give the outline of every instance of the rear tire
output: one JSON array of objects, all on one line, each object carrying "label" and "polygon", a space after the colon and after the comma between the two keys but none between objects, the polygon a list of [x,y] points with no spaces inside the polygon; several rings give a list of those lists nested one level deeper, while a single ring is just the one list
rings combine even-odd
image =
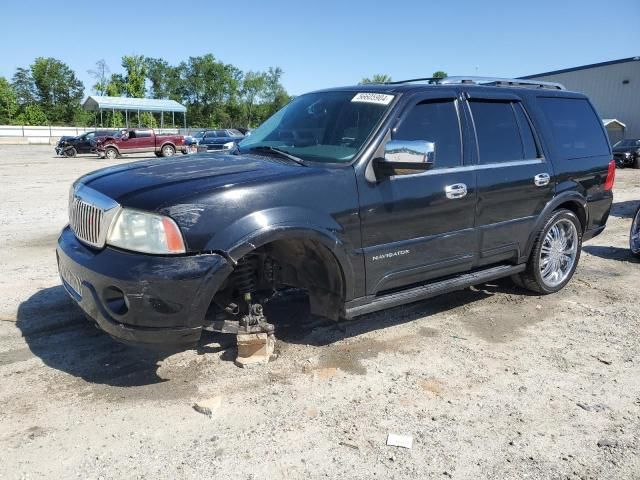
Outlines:
[{"label": "rear tire", "polygon": [[166,145],[162,147],[162,156],[165,157],[170,157],[174,155],[176,151],[174,147],[171,145]]},{"label": "rear tire", "polygon": [[540,294],[550,294],[559,291],[571,280],[579,261],[582,244],[582,226],[576,215],[571,210],[561,209],[552,213],[538,234],[524,272],[520,273],[514,281],[517,285]]},{"label": "rear tire", "polygon": [[636,169],[640,169],[640,155],[636,155],[636,156],[632,163],[632,168]]}]

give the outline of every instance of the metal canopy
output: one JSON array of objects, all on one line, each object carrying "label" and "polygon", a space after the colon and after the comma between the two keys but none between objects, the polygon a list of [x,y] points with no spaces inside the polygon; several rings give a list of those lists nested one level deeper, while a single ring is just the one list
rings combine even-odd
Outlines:
[{"label": "metal canopy", "polygon": [[141,111],[146,112],[173,112],[186,113],[186,107],[173,100],[156,99],[121,97],[101,96],[89,96],[83,104],[83,108],[90,111],[107,110]]}]

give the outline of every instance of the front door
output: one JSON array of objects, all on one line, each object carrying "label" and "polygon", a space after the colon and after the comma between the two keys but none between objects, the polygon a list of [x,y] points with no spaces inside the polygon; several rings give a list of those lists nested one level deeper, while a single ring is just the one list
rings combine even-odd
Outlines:
[{"label": "front door", "polygon": [[[465,122],[457,92],[452,89],[418,97],[403,109],[391,134],[392,140],[421,140],[435,143],[435,159],[433,167],[425,172],[397,175],[380,179],[376,184],[359,177],[359,191],[362,240],[366,274],[366,292],[370,295],[471,269],[477,249],[474,221],[476,198],[476,173],[464,148],[465,136],[462,126]],[[467,194],[461,195],[459,190],[463,185]]]}]

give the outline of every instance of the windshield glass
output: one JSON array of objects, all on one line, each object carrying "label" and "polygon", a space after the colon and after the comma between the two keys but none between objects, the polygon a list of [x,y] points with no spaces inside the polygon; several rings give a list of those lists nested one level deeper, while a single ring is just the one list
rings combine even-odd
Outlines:
[{"label": "windshield glass", "polygon": [[640,146],[640,139],[625,139],[627,140],[622,140],[615,144],[614,147],[627,147]]},{"label": "windshield glass", "polygon": [[373,93],[342,92],[337,91],[306,94],[296,98],[255,130],[239,144],[239,149],[243,154],[257,147],[272,147],[284,151],[304,160],[328,162],[348,162],[354,158],[381,119],[395,96],[389,94]]}]

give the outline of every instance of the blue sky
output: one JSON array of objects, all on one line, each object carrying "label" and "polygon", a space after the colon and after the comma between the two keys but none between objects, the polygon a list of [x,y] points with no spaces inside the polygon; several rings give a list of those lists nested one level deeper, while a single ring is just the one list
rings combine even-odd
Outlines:
[{"label": "blue sky", "polygon": [[146,1],[105,2],[34,0],[5,0],[0,8],[0,75],[11,78],[17,66],[28,66],[36,56],[55,56],[70,65],[84,83],[88,95],[92,80],[86,71],[103,57],[114,73],[120,71],[120,57],[125,54],[139,54],[163,58],[172,63],[209,52],[222,61],[232,63],[244,70],[263,70],[270,66],[280,66],[285,72],[283,83],[290,93],[299,94],[313,89],[357,83],[364,76],[386,73],[397,79],[426,76],[440,69],[452,74],[516,76],[639,55],[640,0],[596,1],[539,0],[535,2],[505,1],[397,1],[393,2],[353,1],[289,1],[188,2]]}]

